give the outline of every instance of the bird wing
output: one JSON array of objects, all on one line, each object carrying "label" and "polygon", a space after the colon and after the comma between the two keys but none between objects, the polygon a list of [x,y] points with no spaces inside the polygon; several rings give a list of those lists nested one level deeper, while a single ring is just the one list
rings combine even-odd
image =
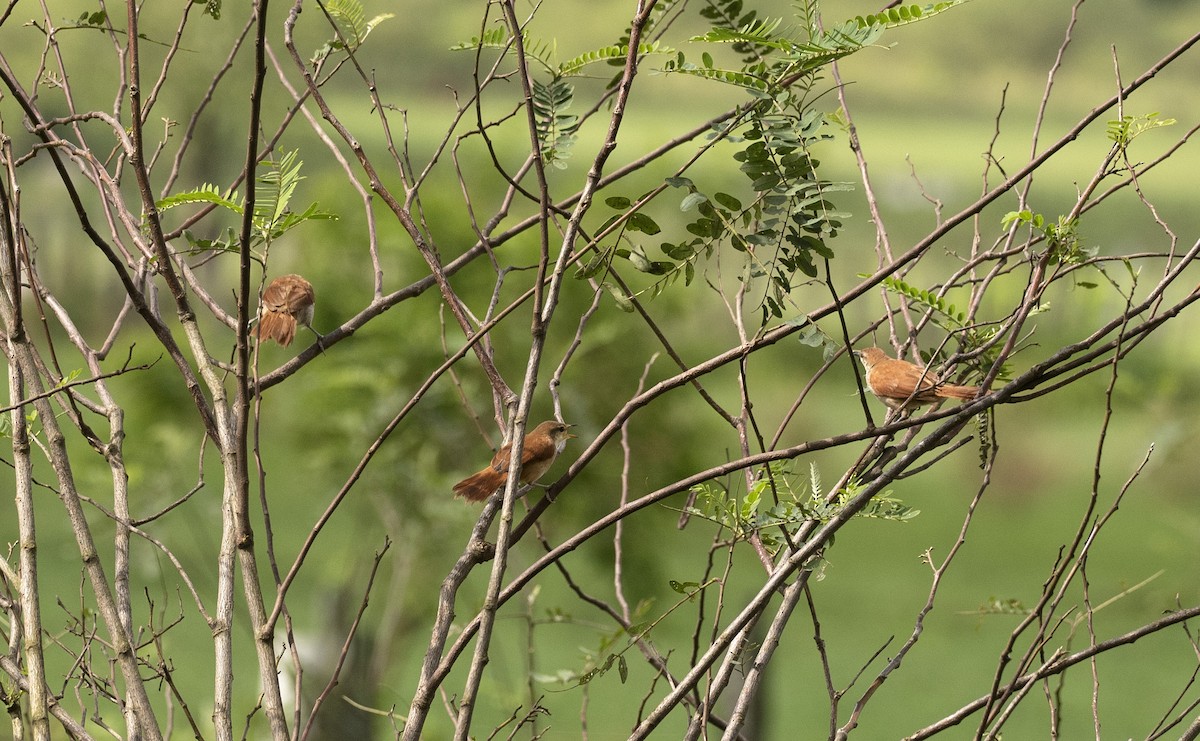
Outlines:
[{"label": "bird wing", "polygon": [[892,361],[879,368],[884,372],[876,374],[875,383],[881,395],[891,398],[902,399],[907,399],[919,385],[921,392],[931,389],[936,385],[932,374],[912,364]]},{"label": "bird wing", "polygon": [[[550,455],[553,444],[544,442],[542,443],[526,441],[522,449],[521,464],[522,468],[536,457],[542,458]],[[493,458],[491,464],[492,469],[501,473],[507,473],[511,454],[511,444],[504,444]]]}]

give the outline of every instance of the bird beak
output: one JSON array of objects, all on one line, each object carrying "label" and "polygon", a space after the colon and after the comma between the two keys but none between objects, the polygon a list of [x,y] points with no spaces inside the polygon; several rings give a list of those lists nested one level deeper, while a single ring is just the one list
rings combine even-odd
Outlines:
[{"label": "bird beak", "polygon": [[[570,438],[576,438],[577,436],[569,432],[567,432],[567,437]],[[571,424],[565,424],[568,429],[573,427],[577,425]]]}]

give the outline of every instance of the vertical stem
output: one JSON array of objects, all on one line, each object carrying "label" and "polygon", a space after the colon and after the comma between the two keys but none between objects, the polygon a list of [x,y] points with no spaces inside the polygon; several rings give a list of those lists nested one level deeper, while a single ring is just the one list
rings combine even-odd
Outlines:
[{"label": "vertical stem", "polygon": [[[32,491],[32,467],[25,405],[13,407],[10,415],[19,545],[18,599],[21,619],[18,627],[14,620],[13,637],[20,635],[25,674],[28,678],[29,705],[33,737],[38,741],[49,740],[49,721],[37,571],[37,543]],[[3,313],[6,340],[4,347],[9,366],[10,402],[15,406],[25,399],[25,383],[21,367],[16,361],[16,345],[26,340],[21,309],[20,272],[17,241],[20,233],[19,190],[16,186],[9,139],[5,136],[1,142],[6,181],[13,184],[12,189],[0,188],[0,274],[0,309]]]},{"label": "vertical stem", "polygon": [[[22,650],[25,672],[28,677],[29,711],[33,738],[37,741],[49,741],[50,735],[44,654],[41,638],[41,618],[39,600],[37,563],[37,542],[32,491],[32,471],[25,406],[18,406],[10,412],[12,433],[19,539],[19,599],[21,615]],[[10,346],[5,348],[9,359],[10,400],[15,403],[24,398],[24,383],[21,368],[14,360],[15,353]]]},{"label": "vertical stem", "polygon": [[254,78],[252,84],[248,139],[245,164],[247,193],[239,245],[239,284],[237,312],[236,385],[225,469],[231,501],[232,515],[243,585],[258,664],[263,707],[274,739],[282,741],[289,737],[286,714],[284,709],[275,652],[273,627],[267,624],[265,606],[254,548],[254,536],[249,517],[249,491],[248,450],[250,406],[248,333],[252,259],[250,247],[253,237],[256,196],[254,171],[257,164],[263,87],[266,72],[265,49],[268,0],[259,0],[255,5],[256,25]]}]

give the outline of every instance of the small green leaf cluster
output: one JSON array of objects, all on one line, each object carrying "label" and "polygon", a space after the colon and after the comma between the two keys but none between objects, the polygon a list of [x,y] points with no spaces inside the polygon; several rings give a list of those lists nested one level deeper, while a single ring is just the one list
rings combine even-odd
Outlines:
[{"label": "small green leaf cluster", "polygon": [[876,14],[871,14],[864,16],[859,16],[855,19],[860,26],[879,25],[890,28],[913,23],[945,11],[952,7],[962,4],[968,0],[948,0],[946,1],[933,3],[922,6],[918,5],[901,5],[885,9]]},{"label": "small green leaf cluster", "polygon": [[[26,412],[24,416],[27,427],[27,435],[32,438],[37,438],[40,434],[40,419],[39,414],[35,408],[31,406],[27,407],[30,411]],[[0,438],[12,439],[13,434],[13,422],[10,414],[2,414],[0,417]]]},{"label": "small green leaf cluster", "polygon": [[1060,216],[1055,222],[1050,222],[1042,215],[1026,209],[1007,213],[1002,220],[1003,227],[1008,228],[1014,223],[1023,224],[1042,234],[1046,241],[1051,264],[1078,265],[1095,256],[1097,252],[1096,247],[1084,247],[1078,232],[1079,219]]},{"label": "small green leaf cluster", "polygon": [[325,0],[324,8],[336,26],[339,36],[328,41],[315,52],[310,62],[314,67],[319,66],[333,51],[356,51],[366,40],[371,31],[383,21],[394,17],[394,13],[384,13],[367,20],[362,3],[357,0]]},{"label": "small green leaf cluster", "polygon": [[736,50],[754,50],[744,58],[742,70],[731,70],[716,67],[710,53],[702,52],[700,64],[688,61],[682,50],[664,65],[664,71],[683,73],[723,82],[761,93],[774,94],[796,82],[798,78],[812,75],[822,68],[875,42],[884,30],[880,25],[861,27],[853,20],[833,26],[829,30],[811,29],[807,41],[799,41],[777,33],[782,21],[778,20],[755,20],[736,27],[716,26],[705,34],[694,37],[690,41],[714,44],[730,44]]},{"label": "small green leaf cluster", "polygon": [[[574,101],[574,87],[565,79],[582,74],[585,68],[596,63],[623,64],[629,53],[629,44],[614,44],[585,52],[563,62],[555,62],[556,47],[553,43],[532,38],[526,31],[520,38],[522,51],[526,60],[541,66],[549,75],[549,81],[532,80],[532,104],[540,153],[544,163],[558,169],[565,169],[581,123],[579,117],[566,112]],[[481,37],[474,37],[451,47],[451,51],[471,51],[486,49],[507,53],[516,45],[506,26],[487,30]],[[639,44],[638,56],[671,53],[670,48],[658,43]]]},{"label": "small green leaf cluster", "polygon": [[771,47],[768,34],[768,41],[760,47],[754,33],[748,31],[756,26],[757,12],[752,9],[743,14],[744,0],[713,0],[700,10],[700,15],[709,21],[715,30],[748,29],[745,38],[730,38],[725,40],[732,43],[734,51],[743,55],[743,62],[750,63],[768,54]]},{"label": "small green leaf cluster", "polygon": [[214,20],[220,20],[223,0],[190,0],[193,5],[204,5],[204,14],[209,16]]},{"label": "small green leaf cluster", "polygon": [[574,87],[560,77],[555,77],[547,85],[534,80],[532,86],[532,104],[542,160],[547,164],[559,169],[567,168],[566,160],[570,157],[570,150],[576,140],[579,123],[578,117],[564,112],[571,106],[574,96]]},{"label": "small green leaf cluster", "polygon": [[[261,187],[257,188],[252,223],[252,250],[268,245],[294,228],[310,220],[336,219],[337,215],[321,210],[315,202],[300,212],[291,211],[290,204],[298,184],[304,178],[300,173],[303,163],[296,157],[298,153],[294,150],[283,154],[279,160],[269,160],[263,163],[269,169],[256,179]],[[185,205],[202,204],[217,206],[240,216],[244,214],[245,202],[235,190],[222,191],[212,184],[205,184],[194,190],[171,195],[156,202],[156,207],[161,211]],[[200,239],[185,229],[184,236],[193,252],[237,250],[237,237],[231,229],[216,239]]]},{"label": "small green leaf cluster", "polygon": [[[556,62],[556,45],[551,42],[533,38],[526,32],[521,35],[521,47],[527,61],[540,65],[553,78],[580,76],[586,67],[599,62],[621,65],[628,55],[629,49],[627,37],[624,43],[609,45],[585,52],[563,62]],[[497,27],[487,31],[481,36],[451,46],[450,51],[475,51],[479,49],[507,52],[514,47],[514,39],[506,27]],[[658,42],[638,44],[638,56],[674,53],[671,48]]]},{"label": "small green leaf cluster", "polygon": [[960,329],[966,327],[966,314],[934,292],[916,287],[897,277],[889,276],[883,280],[884,287],[891,292],[903,296],[920,305],[932,310],[931,319],[937,324],[948,330]]},{"label": "small green leaf cluster", "polygon": [[[955,335],[964,350],[975,351],[985,348],[976,358],[974,365],[979,368],[988,368],[994,365],[1002,348],[990,344],[999,331],[996,327],[977,327],[969,323],[969,317],[954,305],[933,291],[919,288],[897,277],[889,276],[882,283],[887,290],[906,299],[930,312],[930,319],[938,326]],[[1002,381],[1011,377],[1011,367],[1007,363],[1002,365],[996,375],[996,379]],[[922,358],[925,363],[932,365],[938,362],[939,358],[923,350]]]},{"label": "small green leaf cluster", "polygon": [[[811,148],[818,142],[833,137],[825,131],[824,115],[812,109],[792,114],[776,114],[777,106],[762,105],[761,114],[750,119],[742,139],[746,144],[734,157],[756,194],[754,228],[733,244],[746,244],[751,252],[757,249],[760,269],[755,273],[769,277],[769,287],[764,293],[763,316],[783,317],[785,297],[795,286],[797,272],[811,279],[818,275],[816,259],[833,259],[834,253],[828,242],[837,235],[847,214],[840,211],[828,197],[830,193],[851,190],[850,184],[825,181],[818,174],[819,161],[811,155]],[[773,249],[773,255],[762,252],[764,248]]]},{"label": "small green leaf cluster", "polygon": [[700,66],[688,61],[681,50],[675,58],[664,63],[663,70],[667,72],[677,72],[720,82],[753,91],[764,92],[768,91],[770,84],[764,65],[759,64],[744,71],[731,70],[715,67],[713,57],[707,53],[702,54]]},{"label": "small green leaf cluster", "polygon": [[107,11],[103,10],[97,11],[85,11],[79,15],[76,21],[79,27],[104,28],[107,21]]},{"label": "small green leaf cluster", "polygon": [[[822,359],[826,362],[831,362],[843,347],[842,343],[826,334],[816,324],[810,324],[796,333],[796,339],[800,344],[810,347],[822,349]],[[793,325],[803,325],[808,323],[808,318],[803,317],[787,322]]]},{"label": "small green leaf cluster", "polygon": [[[829,194],[852,189],[848,184],[825,181],[818,174],[819,162],[811,155],[814,144],[830,138],[823,113],[811,107],[808,97],[825,66],[877,42],[884,30],[935,15],[967,0],[898,7],[838,24],[821,24],[818,0],[798,0],[795,7],[799,30],[785,27],[781,19],[760,19],[754,10],[744,12],[743,0],[710,0],[700,13],[712,25],[709,31],[690,40],[697,43],[729,45],[742,56],[740,69],[721,68],[707,49],[695,60],[681,51],[664,64],[664,71],[682,73],[745,88],[752,99],[735,122],[715,135],[745,144],[734,156],[756,195],[745,208],[735,196],[724,193],[710,197],[685,178],[673,178],[667,183],[690,190],[683,204],[685,212],[694,206],[699,216],[686,225],[694,239],[663,243],[663,252],[674,259],[683,260],[690,284],[693,256],[710,251],[724,239],[748,257],[745,279],[766,278],[761,308],[764,322],[770,317],[783,318],[789,295],[799,282],[818,277],[818,262],[835,257],[831,244],[848,215],[838,211]],[[642,270],[666,269],[657,261],[639,261]]]},{"label": "small green leaf cluster", "polygon": [[[599,643],[594,649],[581,647],[583,655],[583,665],[581,669],[562,668],[550,673],[534,673],[533,680],[546,684],[560,684],[567,688],[585,685],[605,675],[615,667],[622,684],[628,680],[628,663],[623,654],[648,635],[661,618],[647,621],[646,616],[653,602],[643,599],[633,608],[629,627],[601,633]],[[681,586],[679,582],[671,581],[672,589],[686,595],[691,600],[702,589],[702,585],[691,581]],[[556,608],[547,611],[549,619],[540,622],[559,623],[573,623],[576,619]]]},{"label": "small green leaf cluster", "polygon": [[1159,112],[1154,112],[1149,114],[1135,115],[1124,115],[1121,119],[1108,121],[1106,132],[1108,137],[1119,149],[1124,150],[1137,137],[1146,132],[1154,129],[1173,125],[1177,122],[1175,118],[1159,119]]},{"label": "small green leaf cluster", "polygon": [[622,684],[628,680],[628,663],[622,653],[604,652],[603,648],[600,655],[589,652],[584,657],[584,669],[580,671],[565,668],[558,670],[552,674],[536,673],[532,676],[534,680],[544,684],[561,684],[568,688],[576,687],[588,684],[592,681],[605,675],[615,666]]},{"label": "small green leaf cluster", "polygon": [[[646,290],[656,296],[681,276],[689,286],[695,278],[697,259],[708,256],[724,241],[748,258],[749,278],[769,278],[762,305],[764,316],[783,317],[786,296],[794,287],[797,272],[812,279],[818,275],[816,260],[833,258],[833,252],[826,242],[836,236],[845,217],[827,197],[829,193],[850,190],[850,185],[822,180],[815,172],[820,163],[808,153],[811,145],[833,137],[824,131],[824,117],[816,110],[803,113],[751,116],[738,140],[745,146],[734,155],[756,195],[748,206],[735,195],[721,191],[708,195],[690,178],[679,176],[665,179],[668,185],[686,191],[679,210],[696,215],[683,226],[690,237],[661,242],[660,250],[668,260],[649,258],[641,247],[611,247],[598,253],[576,270],[577,279],[593,278],[610,269],[614,257],[627,260],[637,271],[663,277]],[[627,232],[658,234],[662,229],[641,207],[629,214],[634,202],[625,196],[612,196],[604,203],[620,212],[604,223],[601,232],[620,219],[624,219],[618,242],[628,239]],[[633,310],[624,294],[610,284],[604,284],[625,310]],[[762,103],[762,110],[773,110],[773,103]],[[785,92],[780,99],[793,100]]]},{"label": "small green leaf cluster", "polygon": [[980,605],[974,614],[985,615],[1027,615],[1031,613],[1031,609],[1025,606],[1023,602],[1016,598],[1000,598],[992,596],[987,602]]},{"label": "small green leaf cluster", "polygon": [[[695,506],[687,508],[688,513],[712,522],[730,532],[733,540],[744,541],[757,534],[761,543],[774,555],[804,522],[827,522],[841,512],[847,502],[861,490],[861,484],[855,480],[833,497],[823,494],[819,470],[815,464],[810,464],[806,481],[793,472],[788,462],[773,462],[742,498],[731,496],[725,488],[704,484],[692,488],[696,495]],[[915,518],[920,512],[892,496],[890,491],[877,494],[854,516],[903,522]],[[778,504],[769,505],[763,501],[773,490]]]},{"label": "small green leaf cluster", "polygon": [[[678,244],[664,243],[660,246],[666,256],[679,261],[663,260],[651,260],[646,254],[642,246],[632,243],[627,236],[629,232],[657,235],[663,230],[654,219],[640,210],[628,211],[635,205],[632,200],[623,196],[611,196],[605,199],[606,205],[617,211],[601,227],[602,232],[622,219],[618,243],[631,243],[629,247],[612,246],[606,249],[599,249],[593,257],[579,266],[575,273],[576,279],[586,279],[601,276],[611,270],[613,258],[625,259],[637,271],[662,278],[646,289],[653,295],[657,295],[682,275],[687,285],[695,278],[695,260],[699,251],[689,243]],[[631,298],[613,283],[602,280],[601,287],[612,295],[620,308],[625,311],[634,311]]]}]

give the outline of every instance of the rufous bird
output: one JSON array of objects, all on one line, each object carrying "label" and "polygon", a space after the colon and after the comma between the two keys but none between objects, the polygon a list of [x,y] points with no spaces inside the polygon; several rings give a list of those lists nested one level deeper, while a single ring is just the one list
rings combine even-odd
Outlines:
[{"label": "rufous bird", "polygon": [[866,383],[871,393],[891,409],[911,410],[925,404],[935,403],[946,397],[966,400],[974,399],[979,393],[978,387],[942,383],[927,369],[910,362],[890,357],[877,347],[871,347],[855,352],[866,369]]},{"label": "rufous bird", "polygon": [[291,274],[277,277],[263,291],[259,312],[259,321],[251,333],[260,340],[272,339],[285,348],[293,341],[298,323],[308,327],[319,339],[321,335],[310,326],[314,315],[314,292],[311,284],[300,275]]},{"label": "rufous bird", "polygon": [[[541,423],[525,436],[522,448],[520,479],[522,485],[532,484],[543,476],[563,449],[568,439],[576,436],[569,433],[570,425],[551,420]],[[453,486],[454,494],[472,502],[484,501],[497,490],[506,484],[511,454],[511,444],[504,444],[493,457],[489,466],[459,482]]]}]

